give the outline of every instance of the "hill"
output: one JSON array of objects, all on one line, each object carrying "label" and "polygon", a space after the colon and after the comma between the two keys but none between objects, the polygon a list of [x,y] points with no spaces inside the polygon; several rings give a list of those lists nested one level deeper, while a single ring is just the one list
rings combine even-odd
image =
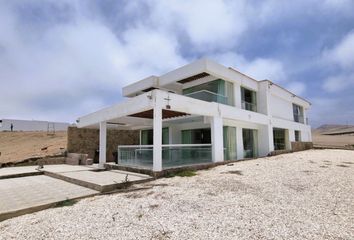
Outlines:
[{"label": "hill", "polygon": [[56,132],[54,136],[48,136],[46,132],[0,132],[0,163],[14,162],[18,162],[28,158],[37,157],[41,157],[59,154],[66,148],[67,138],[67,131],[59,131],[61,132]]}]

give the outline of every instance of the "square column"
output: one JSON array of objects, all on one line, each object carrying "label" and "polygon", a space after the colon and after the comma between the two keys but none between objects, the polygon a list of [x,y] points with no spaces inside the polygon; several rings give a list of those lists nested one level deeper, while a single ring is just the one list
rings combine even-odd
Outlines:
[{"label": "square column", "polygon": [[220,162],[224,161],[223,141],[223,121],[221,117],[212,117],[211,120],[211,128],[212,156],[212,161],[215,162]]},{"label": "square column", "polygon": [[268,124],[270,125],[263,125],[259,127],[258,132],[258,148],[259,156],[267,156],[270,152],[274,151],[274,144],[273,133],[273,129],[272,125]]},{"label": "square column", "polygon": [[237,127],[236,130],[236,144],[237,156],[237,160],[244,159],[244,153],[243,136],[242,129],[241,127]]},{"label": "square column", "polygon": [[292,147],[291,142],[295,142],[295,131],[292,129],[289,129],[285,130],[287,133],[288,140],[286,146],[287,144],[287,149],[290,150],[292,150]]},{"label": "square column", "polygon": [[107,130],[107,126],[106,122],[100,122],[99,125],[100,126],[99,133],[99,168],[104,168],[104,164],[106,163],[106,140]]},{"label": "square column", "polygon": [[242,108],[242,101],[241,90],[241,86],[239,84],[235,83],[234,84],[234,106],[237,108]]},{"label": "square column", "polygon": [[155,106],[153,110],[153,171],[162,171],[162,108],[157,106]]}]

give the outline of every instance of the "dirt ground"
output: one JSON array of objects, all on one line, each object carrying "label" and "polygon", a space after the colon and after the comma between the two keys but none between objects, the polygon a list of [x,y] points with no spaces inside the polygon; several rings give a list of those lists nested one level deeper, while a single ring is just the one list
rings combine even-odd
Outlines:
[{"label": "dirt ground", "polygon": [[[46,132],[0,132],[0,163],[12,162],[16,162],[33,157],[41,157],[45,156],[58,154],[66,148],[67,140],[67,131],[61,131],[56,133],[52,136],[48,136]],[[47,147],[47,149],[42,150],[40,149]]]},{"label": "dirt ground", "polygon": [[206,170],[198,171],[196,176],[164,178],[152,182],[135,185],[136,191],[99,196],[84,199],[70,206],[50,209],[0,222],[0,239],[76,239],[245,239],[333,239],[354,239],[354,151],[344,150],[309,150],[302,152],[292,153],[229,164]]},{"label": "dirt ground", "polygon": [[354,134],[340,135],[321,135],[320,133],[314,132],[313,131],[312,136],[314,145],[327,146],[331,146],[342,147],[346,145],[354,145]]}]

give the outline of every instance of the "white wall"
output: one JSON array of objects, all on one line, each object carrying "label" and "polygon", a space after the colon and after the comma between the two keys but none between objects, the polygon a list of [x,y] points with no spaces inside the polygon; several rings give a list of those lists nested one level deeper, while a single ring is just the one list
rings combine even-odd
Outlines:
[{"label": "white wall", "polygon": [[48,127],[48,122],[50,125],[50,130],[54,129],[53,128],[53,123],[54,125],[55,131],[66,131],[68,127],[70,124],[69,123],[55,122],[42,121],[30,120],[26,120],[6,119],[2,119],[2,123],[0,125],[0,131],[10,131],[11,129],[11,124],[13,124],[13,131],[47,131]]},{"label": "white wall", "polygon": [[270,114],[272,117],[276,117],[287,120],[292,121],[294,120],[293,115],[293,109],[292,102],[287,101],[279,97],[275,96],[272,93],[270,96],[270,102],[269,106]]}]

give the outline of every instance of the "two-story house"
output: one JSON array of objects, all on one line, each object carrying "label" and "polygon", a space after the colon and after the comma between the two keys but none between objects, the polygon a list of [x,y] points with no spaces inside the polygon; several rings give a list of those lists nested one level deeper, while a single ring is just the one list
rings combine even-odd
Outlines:
[{"label": "two-story house", "polygon": [[268,80],[258,81],[235,70],[206,59],[201,59],[160,76],[151,76],[123,88],[123,94],[127,99],[120,103],[79,118],[77,127],[99,128],[100,138],[100,151],[99,160],[101,167],[106,161],[106,136],[107,128],[127,129],[140,131],[140,145],[118,145],[118,165],[150,169],[156,172],[169,168],[195,164],[252,158],[266,155],[275,150],[291,150],[291,143],[297,141],[311,142],[311,129],[307,122],[307,112],[310,106],[309,102]]}]

